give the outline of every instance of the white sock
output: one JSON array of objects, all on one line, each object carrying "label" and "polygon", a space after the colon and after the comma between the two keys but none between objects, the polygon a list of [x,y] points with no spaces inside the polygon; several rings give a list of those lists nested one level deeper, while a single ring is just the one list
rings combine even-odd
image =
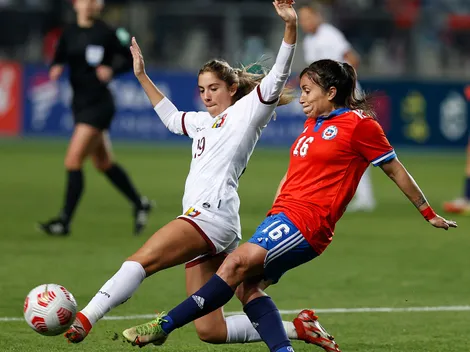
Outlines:
[{"label": "white sock", "polygon": [[83,314],[87,317],[91,324],[93,325],[113,308],[123,303],[130,298],[140,285],[146,276],[145,270],[140,263],[132,261],[125,261],[112,278],[107,281],[98,292],[81,312]]},{"label": "white sock", "polygon": [[[258,342],[262,341],[260,336],[254,327],[249,319],[246,315],[234,315],[226,318],[227,332],[227,343],[239,343],[254,342]],[[293,323],[291,322],[283,321],[283,324],[289,339],[297,339],[298,337]]]},{"label": "white sock", "polygon": [[372,186],[369,167],[363,175],[357,188],[355,196],[356,197],[355,201],[362,205],[362,204],[367,206],[374,207],[375,203]]}]

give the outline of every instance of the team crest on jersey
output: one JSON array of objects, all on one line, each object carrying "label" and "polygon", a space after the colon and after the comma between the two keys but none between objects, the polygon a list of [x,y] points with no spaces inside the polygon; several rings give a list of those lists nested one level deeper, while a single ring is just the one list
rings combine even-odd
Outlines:
[{"label": "team crest on jersey", "polygon": [[188,209],[184,214],[184,215],[192,217],[196,217],[201,214],[201,212],[196,210],[194,207],[192,207]]},{"label": "team crest on jersey", "polygon": [[336,126],[332,125],[330,126],[329,126],[323,131],[322,138],[326,140],[330,140],[336,137],[338,130]]},{"label": "team crest on jersey", "polygon": [[217,118],[217,119],[213,125],[212,124],[212,128],[218,128],[222,127],[225,122],[227,114],[225,114],[221,116]]}]

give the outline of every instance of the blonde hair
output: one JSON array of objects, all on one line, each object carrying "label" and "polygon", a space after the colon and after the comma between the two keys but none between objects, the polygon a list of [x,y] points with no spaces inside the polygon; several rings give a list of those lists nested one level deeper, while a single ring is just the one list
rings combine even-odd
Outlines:
[{"label": "blonde hair", "polygon": [[[248,71],[252,68],[259,65],[259,63],[255,63],[239,68],[232,68],[225,60],[215,59],[203,65],[198,74],[199,75],[205,72],[213,72],[221,80],[225,82],[229,87],[237,83],[237,90],[233,98],[233,103],[239,100],[252,91],[261,81],[267,74],[268,70],[260,65],[261,73],[252,73]],[[285,87],[282,92],[279,101],[278,106],[289,104],[291,102],[295,99],[294,90],[288,87]]]}]

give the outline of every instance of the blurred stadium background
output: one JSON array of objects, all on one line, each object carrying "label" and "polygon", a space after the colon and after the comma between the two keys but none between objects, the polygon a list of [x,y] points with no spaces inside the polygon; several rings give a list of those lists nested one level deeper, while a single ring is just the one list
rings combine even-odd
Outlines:
[{"label": "blurred stadium background", "polygon": [[[49,238],[34,232],[34,223],[54,214],[61,202],[64,181],[63,158],[73,123],[68,106],[72,94],[65,77],[56,83],[48,80],[47,67],[63,25],[75,18],[68,0],[0,0],[0,351],[61,351],[72,348],[60,338],[45,338],[34,334],[21,319],[23,299],[32,287],[47,282],[61,283],[75,294],[81,308],[120,265],[153,231],[181,213],[181,197],[190,159],[187,140],[167,133],[131,73],[122,76],[111,83],[119,110],[111,130],[118,160],[128,167],[143,193],[158,201],[145,236],[131,237],[131,211],[102,177],[90,169],[86,176],[86,188],[69,238]],[[286,275],[279,286],[269,290],[281,309],[294,310],[309,306],[326,310],[320,317],[345,351],[470,351],[467,335],[470,321],[469,218],[457,217],[460,227],[451,234],[432,230],[380,170],[372,170],[378,205],[374,213],[347,213],[338,225],[334,244],[321,258]],[[365,90],[378,93],[377,108],[379,119],[406,166],[415,177],[438,212],[443,201],[461,194],[464,179],[465,149],[469,134],[470,64],[470,1],[462,0],[324,0],[328,20],[338,27],[361,55],[360,80]],[[269,66],[279,45],[282,25],[274,15],[270,1],[176,0],[106,0],[104,19],[112,25],[125,27],[141,43],[150,75],[181,110],[201,109],[195,75],[201,64],[214,56],[226,58],[233,65],[250,63],[265,55]],[[295,103],[279,109],[277,120],[268,126],[241,182],[241,215],[245,238],[251,234],[270,205],[278,183],[287,166],[288,148],[303,125],[302,111]],[[123,317],[167,309],[185,297],[183,268],[175,268],[150,279],[129,302],[111,313]],[[74,351],[123,351],[131,348],[111,339],[113,334],[134,323],[133,319],[101,322],[83,345],[73,347]],[[265,351],[264,345],[238,346],[211,346],[198,342],[192,327],[182,329],[161,351]],[[420,308],[415,312],[331,312],[331,308]],[[293,72],[299,72],[304,66],[302,49],[299,44]],[[296,351],[310,351],[316,348],[296,343]],[[226,311],[240,311],[239,303],[232,301]],[[293,73],[291,83],[297,84]]]}]

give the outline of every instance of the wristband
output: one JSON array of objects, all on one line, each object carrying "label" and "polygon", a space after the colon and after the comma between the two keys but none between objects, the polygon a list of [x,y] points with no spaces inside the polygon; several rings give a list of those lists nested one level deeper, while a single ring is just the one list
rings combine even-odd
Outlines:
[{"label": "wristband", "polygon": [[424,218],[428,221],[429,221],[435,217],[437,216],[433,209],[429,206],[423,210],[420,211],[420,212]]}]

